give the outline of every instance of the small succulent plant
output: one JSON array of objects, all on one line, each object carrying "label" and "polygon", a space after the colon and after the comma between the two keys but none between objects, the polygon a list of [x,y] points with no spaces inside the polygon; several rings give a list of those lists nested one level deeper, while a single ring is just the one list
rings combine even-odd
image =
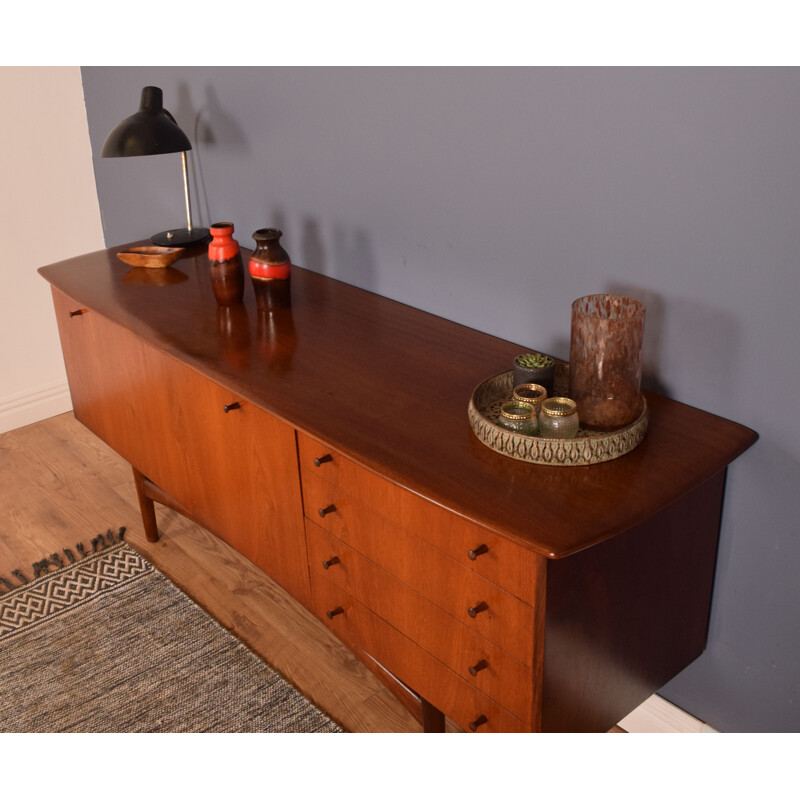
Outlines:
[{"label": "small succulent plant", "polygon": [[517,357],[516,360],[519,365],[525,367],[537,369],[551,366],[554,363],[552,358],[540,353],[527,353]]}]

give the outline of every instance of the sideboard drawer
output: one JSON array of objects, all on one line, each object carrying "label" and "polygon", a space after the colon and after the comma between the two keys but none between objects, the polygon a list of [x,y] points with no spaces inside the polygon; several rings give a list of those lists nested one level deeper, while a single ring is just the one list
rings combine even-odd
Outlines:
[{"label": "sideboard drawer", "polygon": [[379,617],[335,584],[312,575],[312,609],[333,633],[353,650],[362,650],[372,657],[397,678],[426,699],[467,732],[472,724],[478,732],[528,732],[531,728],[460,677],[418,645]]},{"label": "sideboard drawer", "polygon": [[544,559],[533,552],[399,486],[361,466],[312,437],[298,431],[298,443],[306,516],[317,520],[318,504],[326,495],[331,498],[327,504],[336,503],[331,488],[339,488],[349,493],[359,504],[372,509],[391,523],[417,535],[467,569],[486,578],[531,605],[535,605],[545,567]]},{"label": "sideboard drawer", "polygon": [[315,508],[335,508],[321,516],[317,513],[309,517],[329,532],[426,598],[471,629],[500,647],[528,667],[534,665],[535,609],[499,587],[458,563],[420,538],[392,523],[342,489],[318,480],[305,483],[304,501],[308,512]]},{"label": "sideboard drawer", "polygon": [[335,584],[439,660],[473,686],[489,696],[525,722],[531,722],[534,686],[532,670],[433,604],[315,524],[306,521],[311,572],[320,580]]}]

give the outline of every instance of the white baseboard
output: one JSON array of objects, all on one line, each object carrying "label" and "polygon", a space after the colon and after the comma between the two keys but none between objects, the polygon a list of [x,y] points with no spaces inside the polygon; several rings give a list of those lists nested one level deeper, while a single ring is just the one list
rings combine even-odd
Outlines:
[{"label": "white baseboard", "polygon": [[0,433],[13,430],[71,410],[72,404],[67,382],[63,380],[12,396],[0,397]]},{"label": "white baseboard", "polygon": [[660,697],[654,694],[617,724],[629,733],[719,733],[715,729]]}]

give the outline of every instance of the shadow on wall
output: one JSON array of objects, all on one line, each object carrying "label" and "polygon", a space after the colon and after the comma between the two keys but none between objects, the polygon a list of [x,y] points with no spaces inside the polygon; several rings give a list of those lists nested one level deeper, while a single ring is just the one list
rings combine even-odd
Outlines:
[{"label": "shadow on wall", "polygon": [[370,291],[376,291],[376,263],[370,239],[366,232],[362,230],[349,230],[341,225],[335,225],[333,233],[333,253],[335,277],[348,283]]},{"label": "shadow on wall", "polygon": [[[607,287],[606,293],[633,297],[643,302],[646,306],[642,360],[642,388],[665,396],[670,397],[669,389],[661,380],[661,347],[664,317],[664,307],[661,298],[655,292],[625,284],[612,284]],[[560,336],[553,339],[548,348],[548,352],[566,360],[570,359],[570,337]],[[571,326],[571,305],[570,307],[570,328]]]},{"label": "shadow on wall", "polygon": [[676,297],[664,299],[653,291],[627,284],[610,284],[607,292],[635,297],[646,304],[642,388],[673,398],[674,388],[664,381],[664,372],[687,383],[676,391],[678,395],[689,394],[694,398],[694,402],[714,404],[714,398],[730,396],[736,391],[737,362],[739,358],[740,342],[739,325],[734,315],[696,300]]},{"label": "shadow on wall", "polygon": [[274,226],[280,228],[292,243],[291,249],[287,247],[294,263],[319,273],[328,275],[348,283],[370,291],[376,291],[376,261],[370,238],[363,230],[349,230],[340,224],[333,227],[332,246],[326,246],[323,230],[318,219],[308,216],[303,219],[298,239],[290,235],[286,227],[286,213],[281,209],[276,209],[273,213]]},{"label": "shadow on wall", "polygon": [[216,220],[211,213],[203,171],[203,156],[206,150],[215,147],[223,147],[227,150],[244,152],[248,151],[248,142],[243,130],[219,103],[215,89],[211,86],[206,86],[204,103],[199,109],[192,101],[187,83],[179,83],[177,91],[177,102],[171,108],[166,104],[180,126],[188,135],[192,144],[192,150],[189,157],[190,185],[193,189],[198,208],[193,213],[193,223],[200,225],[200,220],[207,220],[206,224],[211,224]]},{"label": "shadow on wall", "polygon": [[[674,397],[673,388],[664,379],[665,373],[686,383],[677,394],[691,394],[697,402],[711,402],[736,390],[736,365],[739,355],[739,326],[733,315],[697,301],[680,298],[664,299],[654,291],[629,284],[613,283],[606,288],[607,293],[634,297],[645,303],[646,309],[642,362],[642,388],[667,397]],[[570,346],[569,337],[560,336],[549,342],[546,352],[568,360]],[[691,388],[697,385],[702,387],[700,392]]]},{"label": "shadow on wall", "polygon": [[307,216],[302,223],[301,238],[301,247],[302,261],[300,265],[319,273],[326,274],[326,261],[324,248],[318,220]]},{"label": "shadow on wall", "polygon": [[627,284],[611,284],[606,291],[610,294],[616,294],[636,298],[645,304],[646,309],[645,314],[644,335],[642,359],[642,388],[667,397],[672,397],[669,387],[662,381],[662,350],[664,319],[664,304],[661,297],[653,291]]}]

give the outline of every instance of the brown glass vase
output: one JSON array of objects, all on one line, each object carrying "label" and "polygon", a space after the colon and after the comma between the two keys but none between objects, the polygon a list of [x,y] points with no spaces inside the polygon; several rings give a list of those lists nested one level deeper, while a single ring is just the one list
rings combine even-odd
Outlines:
[{"label": "brown glass vase", "polygon": [[210,273],[212,289],[218,304],[222,306],[231,306],[242,302],[244,287],[244,271],[242,258],[238,242],[233,237],[234,225],[228,222],[214,223],[209,229],[212,237],[208,250],[208,256],[210,263]]},{"label": "brown glass vase", "polygon": [[256,243],[256,247],[249,261],[248,267],[256,296],[258,309],[269,310],[273,308],[286,307],[290,306],[290,289],[291,263],[289,255],[280,243],[282,231],[276,228],[263,228],[254,232],[252,236]]},{"label": "brown glass vase", "polygon": [[635,421],[643,409],[641,392],[642,354],[645,308],[642,302],[630,297],[606,294],[586,296],[575,300],[572,305],[569,375],[570,397],[577,403],[581,424],[585,427],[606,431],[619,429]]}]

